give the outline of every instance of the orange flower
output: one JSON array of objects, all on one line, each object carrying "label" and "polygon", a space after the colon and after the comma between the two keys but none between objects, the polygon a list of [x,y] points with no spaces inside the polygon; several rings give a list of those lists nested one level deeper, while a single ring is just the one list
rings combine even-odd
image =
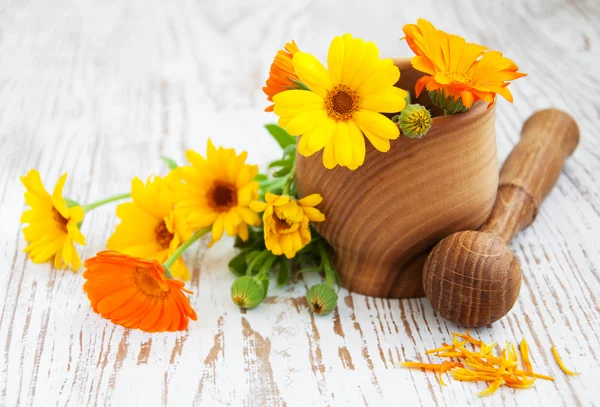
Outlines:
[{"label": "orange flower", "polygon": [[155,260],[145,260],[110,251],[104,251],[85,261],[86,270],[83,275],[86,281],[83,287],[91,303],[93,310],[114,323],[129,328],[136,328],[149,332],[158,332],[184,330],[188,325],[188,318],[196,320],[197,316],[183,292],[191,293],[183,288],[184,282],[167,278],[164,267]]},{"label": "orange flower", "polygon": [[[300,87],[296,84],[300,81],[294,70],[292,63],[292,57],[299,50],[294,40],[285,44],[285,50],[279,50],[276,55],[270,67],[269,77],[266,82],[266,86],[262,88],[263,92],[267,95],[267,99],[272,102],[274,96],[283,91]],[[273,112],[274,105],[272,104],[265,109],[266,112]]]},{"label": "orange flower", "polygon": [[423,19],[418,19],[417,25],[408,24],[403,27],[406,41],[416,56],[411,59],[411,63],[414,68],[427,74],[418,80],[415,91],[418,97],[424,87],[429,91],[441,91],[445,97],[452,97],[455,101],[460,98],[464,107],[469,108],[478,100],[483,100],[492,106],[497,93],[509,101],[513,101],[512,95],[507,87],[511,81],[527,75],[518,71],[518,66],[511,60],[502,56],[501,52],[488,50],[483,46],[466,42],[464,38],[438,30],[429,22]]}]

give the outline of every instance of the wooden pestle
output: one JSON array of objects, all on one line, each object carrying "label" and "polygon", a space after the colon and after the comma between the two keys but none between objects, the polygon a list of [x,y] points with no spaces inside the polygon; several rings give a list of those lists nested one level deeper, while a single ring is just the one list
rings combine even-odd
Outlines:
[{"label": "wooden pestle", "polygon": [[514,235],[531,224],[537,215],[540,205],[556,183],[565,161],[575,149],[579,141],[579,129],[574,119],[564,112],[554,109],[546,109],[533,114],[524,124],[520,139],[501,169],[499,187],[492,213],[480,231],[465,231],[454,233],[438,243],[429,255],[424,267],[423,278],[424,290],[434,309],[450,321],[469,327],[476,327],[489,324],[501,318],[509,312],[518,298],[522,277],[518,260],[507,246]]}]

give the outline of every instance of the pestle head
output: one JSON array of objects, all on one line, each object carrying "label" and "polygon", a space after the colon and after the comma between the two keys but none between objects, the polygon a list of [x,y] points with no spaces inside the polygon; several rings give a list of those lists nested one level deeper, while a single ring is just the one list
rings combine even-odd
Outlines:
[{"label": "pestle head", "polygon": [[517,300],[521,283],[521,274],[519,262],[504,241],[495,235],[489,233],[472,231],[465,231],[452,234],[438,243],[429,255],[425,264],[423,274],[423,284],[425,292],[433,307],[441,316],[455,323],[468,327],[478,327],[492,323],[507,314]]}]

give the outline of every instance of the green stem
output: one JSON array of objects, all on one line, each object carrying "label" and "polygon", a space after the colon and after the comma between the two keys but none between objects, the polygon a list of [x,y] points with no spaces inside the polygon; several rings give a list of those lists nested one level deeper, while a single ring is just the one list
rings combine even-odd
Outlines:
[{"label": "green stem", "polygon": [[168,270],[174,263],[183,253],[184,251],[196,241],[206,234],[211,231],[211,227],[206,227],[195,232],[191,237],[191,238],[179,246],[177,250],[167,259],[163,265]]},{"label": "green stem", "polygon": [[257,280],[261,280],[265,278],[269,279],[268,278],[269,272],[270,271],[273,264],[277,259],[277,256],[273,255],[271,255],[265,262],[261,267],[259,272],[257,276]]},{"label": "green stem", "polygon": [[105,199],[82,205],[81,206],[85,213],[86,213],[96,208],[105,204],[113,202],[119,200],[128,198],[132,197],[130,193],[123,193],[125,194],[121,194],[110,197]]},{"label": "green stem", "polygon": [[289,195],[291,186],[294,180],[295,180],[296,170],[296,160],[294,159],[290,174],[283,188],[282,194],[285,195]]},{"label": "green stem", "polygon": [[320,242],[319,246],[319,250],[324,271],[325,271],[326,282],[328,286],[332,287],[335,283],[335,271],[334,271],[330,261],[330,257],[328,252],[324,244]]}]

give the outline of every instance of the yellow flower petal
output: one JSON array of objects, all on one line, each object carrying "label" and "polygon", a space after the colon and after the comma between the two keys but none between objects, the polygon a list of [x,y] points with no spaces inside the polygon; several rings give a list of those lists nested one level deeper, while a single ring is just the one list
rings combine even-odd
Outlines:
[{"label": "yellow flower petal", "polygon": [[357,90],[362,97],[366,97],[368,95],[381,92],[397,83],[400,77],[399,69],[389,60],[379,60],[376,64],[376,69],[374,69],[373,73],[368,79],[363,82]]},{"label": "yellow flower petal", "polygon": [[298,136],[306,133],[312,130],[320,125],[324,121],[327,119],[327,112],[323,109],[319,109],[305,112],[298,115],[289,121],[285,127],[289,134],[294,136]]},{"label": "yellow flower petal", "polygon": [[298,150],[301,155],[305,156],[309,156],[322,149],[330,142],[335,130],[335,121],[328,118],[321,122],[319,126],[302,136],[298,145]]},{"label": "yellow flower petal", "polygon": [[212,240],[211,245],[220,240],[223,234],[224,230],[224,224],[225,216],[221,214],[215,221],[212,228]]},{"label": "yellow flower petal", "polygon": [[352,149],[352,163],[348,166],[351,170],[355,170],[364,163],[366,151],[365,141],[362,133],[354,121],[348,121],[349,133],[349,141],[351,145]]},{"label": "yellow flower petal", "polygon": [[381,152],[388,152],[391,148],[390,144],[390,140],[385,138],[379,137],[375,135],[367,130],[361,128],[361,130],[367,138],[374,148]]},{"label": "yellow flower petal", "polygon": [[324,103],[322,97],[313,92],[305,90],[289,90],[277,94],[274,98],[274,112],[281,117],[294,117],[308,111],[323,109]]},{"label": "yellow flower petal", "polygon": [[64,173],[59,179],[54,189],[52,196],[52,202],[55,209],[65,218],[69,218],[69,211],[63,196],[63,190],[65,182],[67,177],[67,173]]},{"label": "yellow flower petal", "polygon": [[337,162],[335,156],[334,143],[335,145],[335,132],[331,138],[328,144],[324,147],[323,154],[323,165],[328,169],[332,169],[337,166]]},{"label": "yellow flower petal", "polygon": [[[365,43],[365,50],[360,69],[358,69],[352,79],[348,84],[352,89],[359,89],[361,85],[371,77],[376,70],[380,67],[379,61],[379,51],[374,43],[369,41]],[[389,65],[389,62],[385,62],[386,65]]]},{"label": "yellow flower petal", "polygon": [[408,93],[406,91],[396,87],[389,87],[380,93],[367,95],[359,100],[359,106],[363,109],[379,112],[392,113],[398,113],[406,107],[406,98]]},{"label": "yellow flower petal", "polygon": [[333,39],[329,48],[328,57],[328,67],[331,78],[332,85],[336,85],[341,83],[343,71],[345,50],[344,41],[343,43],[342,37],[338,36]]},{"label": "yellow flower petal", "polygon": [[21,178],[22,183],[28,191],[37,196],[42,197],[50,198],[50,196],[44,187],[39,173],[37,170],[30,170],[25,176]]},{"label": "yellow flower petal", "polygon": [[267,207],[267,203],[262,202],[258,201],[254,201],[249,204],[250,209],[251,209],[256,212],[264,212],[264,211]]},{"label": "yellow flower petal", "polygon": [[350,131],[349,126],[347,122],[337,122],[335,128],[335,139],[334,141],[335,157],[337,164],[343,166],[347,167],[351,164],[353,159],[352,152],[352,146],[350,136]]},{"label": "yellow flower petal", "polygon": [[70,208],[70,220],[77,224],[83,221],[85,214],[83,210],[84,209],[79,206],[75,206]]},{"label": "yellow flower petal", "polygon": [[323,200],[322,196],[318,194],[312,194],[298,200],[298,203],[303,207],[313,207],[321,203]]},{"label": "yellow flower petal", "polygon": [[353,118],[356,123],[363,131],[367,131],[379,137],[390,139],[396,139],[399,135],[399,130],[396,124],[386,117],[378,113],[369,110],[361,109],[353,114]]},{"label": "yellow flower petal", "polygon": [[71,239],[75,242],[81,245],[85,245],[86,241],[85,237],[81,232],[78,227],[76,223],[72,221],[70,221],[67,225],[67,229],[70,240]]},{"label": "yellow flower petal", "polygon": [[304,207],[303,209],[305,214],[311,222],[321,222],[325,221],[325,215],[321,213],[318,209],[309,207]]},{"label": "yellow flower petal", "polygon": [[341,83],[350,86],[355,76],[362,68],[363,58],[365,54],[366,46],[364,40],[358,38],[351,40],[347,47],[344,58],[344,68]]},{"label": "yellow flower petal", "polygon": [[293,62],[294,70],[302,82],[312,91],[323,97],[325,96],[332,86],[331,78],[328,72],[318,60],[313,56],[304,52],[297,52],[293,57],[292,64]]},{"label": "yellow flower petal", "polygon": [[282,196],[280,196],[275,199],[272,203],[275,207],[286,205],[290,200],[290,197],[286,195]]}]

